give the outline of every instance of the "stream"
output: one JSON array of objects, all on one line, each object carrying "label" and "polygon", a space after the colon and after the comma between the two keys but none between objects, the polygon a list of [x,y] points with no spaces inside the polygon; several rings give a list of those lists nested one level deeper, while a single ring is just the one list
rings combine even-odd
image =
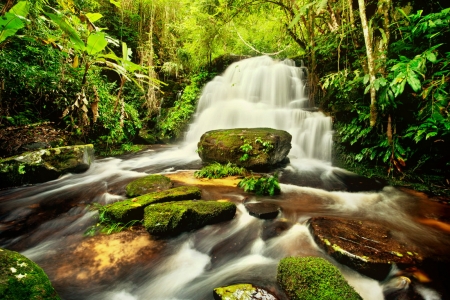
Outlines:
[{"label": "stream", "polygon": [[[256,57],[232,64],[222,76],[218,76],[204,87],[196,113],[183,142],[177,145],[157,146],[140,153],[96,160],[84,174],[69,174],[47,183],[0,191],[0,247],[18,251],[39,264],[44,270],[63,299],[105,299],[121,300],[150,299],[213,299],[212,291],[216,287],[238,283],[252,283],[271,292],[280,299],[287,299],[276,283],[277,264],[285,256],[318,256],[327,259],[339,268],[346,279],[364,299],[385,299],[387,292],[398,283],[399,270],[394,266],[390,275],[384,281],[376,281],[340,264],[318,247],[311,234],[308,224],[309,218],[321,216],[374,221],[389,227],[430,256],[442,257],[443,263],[411,276],[417,299],[448,299],[450,230],[442,221],[439,228],[417,220],[450,220],[450,206],[429,199],[423,194],[389,186],[370,192],[349,187],[343,176],[351,176],[350,172],[331,166],[332,124],[330,118],[309,108],[305,86],[306,70],[290,61],[275,61],[268,57]],[[90,203],[106,204],[125,199],[125,187],[131,180],[154,173],[167,174],[176,185],[197,185],[202,188],[202,200],[227,199],[236,203],[238,208],[235,218],[230,221],[209,226],[168,239],[155,239],[139,226],[116,234],[87,237],[83,235],[89,227],[96,224],[96,212],[89,209]],[[195,149],[201,135],[208,130],[247,127],[269,127],[288,131],[293,137],[288,166],[279,168],[281,195],[272,197],[247,194],[233,184],[216,184],[193,180],[192,172],[202,166]],[[261,201],[277,204],[282,211],[275,220],[261,220],[249,215],[244,206],[244,202]],[[408,299],[402,294],[397,298],[388,299]]]}]

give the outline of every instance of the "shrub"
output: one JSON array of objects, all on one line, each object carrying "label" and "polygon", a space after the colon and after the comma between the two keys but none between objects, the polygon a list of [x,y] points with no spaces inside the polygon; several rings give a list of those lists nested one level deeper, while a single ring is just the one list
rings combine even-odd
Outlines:
[{"label": "shrub", "polygon": [[221,178],[229,176],[236,176],[245,175],[247,171],[245,168],[239,167],[235,164],[229,163],[225,165],[216,162],[202,168],[202,169],[193,173],[196,178],[204,178],[213,179]]},{"label": "shrub", "polygon": [[272,175],[266,175],[259,177],[250,176],[245,178],[238,183],[238,187],[244,188],[244,192],[254,192],[258,195],[268,195],[272,196],[280,193],[280,188],[278,178],[278,174],[276,173]]}]

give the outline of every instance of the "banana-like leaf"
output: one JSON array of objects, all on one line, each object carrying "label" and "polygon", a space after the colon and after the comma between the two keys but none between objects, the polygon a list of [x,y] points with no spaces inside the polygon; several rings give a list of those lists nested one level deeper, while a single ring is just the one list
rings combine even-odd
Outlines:
[{"label": "banana-like leaf", "polygon": [[86,50],[89,55],[92,55],[97,53],[103,51],[108,43],[105,37],[105,33],[101,32],[96,32],[89,35],[87,42]]},{"label": "banana-like leaf", "polygon": [[86,17],[88,18],[90,22],[94,23],[95,22],[101,18],[103,17],[103,15],[99,13],[86,13]]},{"label": "banana-like leaf", "polygon": [[82,51],[85,49],[85,45],[77,31],[66,22],[63,15],[59,15],[50,13],[45,13],[45,15],[49,17],[52,21],[58,25],[60,29],[66,33],[69,37],[70,41],[72,42],[75,49],[78,50]]},{"label": "banana-like leaf", "polygon": [[28,2],[24,1],[20,1],[9,10],[4,16],[0,18],[0,43],[4,41],[7,38],[14,35],[17,31],[25,26],[26,19],[25,18],[28,14],[29,10],[29,6]]}]

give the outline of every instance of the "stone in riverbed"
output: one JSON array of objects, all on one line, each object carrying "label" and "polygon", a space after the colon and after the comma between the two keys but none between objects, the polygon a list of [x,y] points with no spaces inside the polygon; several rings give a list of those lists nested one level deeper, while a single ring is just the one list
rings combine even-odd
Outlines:
[{"label": "stone in riverbed", "polygon": [[144,214],[144,226],[150,234],[158,236],[171,236],[179,234],[182,232],[198,229],[204,226],[225,221],[230,220],[234,217],[236,210],[236,206],[233,202],[211,201],[200,200],[196,201],[183,201],[162,203],[146,206]]},{"label": "stone in riverbed", "polygon": [[56,179],[61,175],[67,173],[80,173],[86,171],[94,160],[94,149],[92,144],[82,145],[70,146],[40,150],[32,152],[28,152],[12,157],[0,159],[0,188],[9,187],[33,183],[40,183]]},{"label": "stone in riverbed", "polygon": [[215,288],[213,291],[214,299],[217,300],[245,299],[248,300],[277,300],[277,298],[269,292],[261,288],[253,286],[252,284],[237,284],[235,285]]},{"label": "stone in riverbed", "polygon": [[254,202],[250,203],[245,203],[245,207],[249,213],[251,215],[258,218],[263,219],[272,219],[276,218],[279,213],[279,206],[276,205],[271,203],[257,202]]},{"label": "stone in riverbed", "polygon": [[169,189],[174,185],[169,178],[163,175],[153,174],[154,175],[149,175],[135,180],[129,183],[126,187],[126,193],[128,197],[135,197],[154,192],[157,192]]},{"label": "stone in riverbed", "polygon": [[42,268],[24,256],[16,252],[0,248],[0,298],[5,300],[24,299],[56,300],[60,298],[52,286],[49,279],[42,269]]},{"label": "stone in riverbed", "polygon": [[196,187],[184,186],[179,187],[163,191],[146,194],[135,198],[117,202],[105,206],[105,212],[106,216],[118,222],[127,223],[133,220],[142,220],[144,216],[144,210],[148,205],[158,203],[174,201],[201,199],[201,189]]},{"label": "stone in riverbed", "polygon": [[361,296],[350,286],[337,268],[325,259],[317,257],[288,257],[281,260],[278,266],[277,273],[277,280],[289,299],[294,300],[314,300],[318,299],[337,300],[362,300]]},{"label": "stone in riverbed", "polygon": [[218,162],[224,164],[229,162],[245,168],[261,170],[262,169],[268,169],[285,160],[291,148],[291,142],[292,136],[286,131],[267,128],[240,128],[236,129],[231,129],[215,130],[209,131],[203,134],[198,144],[198,152],[201,159],[207,163]]},{"label": "stone in riverbed", "polygon": [[403,268],[422,262],[423,258],[419,249],[395,238],[390,229],[382,225],[369,221],[364,221],[333,218],[318,217],[310,219],[310,228],[314,238],[318,245],[339,262],[348,266],[365,275],[381,281],[386,278],[390,271],[393,263]]}]

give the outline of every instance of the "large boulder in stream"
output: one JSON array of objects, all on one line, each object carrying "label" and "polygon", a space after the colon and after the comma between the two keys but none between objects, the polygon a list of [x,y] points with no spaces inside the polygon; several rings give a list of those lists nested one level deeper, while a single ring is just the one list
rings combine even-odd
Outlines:
[{"label": "large boulder in stream", "polygon": [[133,220],[142,220],[144,217],[144,209],[151,204],[174,201],[201,199],[201,189],[196,187],[184,186],[179,187],[163,191],[146,194],[141,196],[123,201],[116,202],[105,206],[104,208],[106,217],[110,218],[118,222],[127,223]]},{"label": "large boulder in stream", "polygon": [[224,164],[229,162],[245,168],[259,170],[264,169],[268,169],[286,160],[286,158],[291,148],[291,144],[292,136],[286,131],[267,128],[239,128],[237,129],[231,129],[215,130],[209,131],[203,134],[198,144],[198,154],[203,161],[208,163],[217,162]]},{"label": "large boulder in stream", "polygon": [[144,219],[144,226],[150,234],[158,236],[171,236],[179,234],[182,232],[198,229],[204,226],[229,220],[233,218],[236,212],[236,205],[231,202],[218,200],[220,201],[191,200],[191,201],[170,202],[151,205],[145,208]]},{"label": "large boulder in stream", "polygon": [[8,300],[23,299],[32,299],[53,300],[60,299],[60,298],[52,286],[49,279],[42,269],[42,268],[24,256],[16,252],[0,248],[0,299]]},{"label": "large boulder in stream", "polygon": [[362,300],[361,296],[351,287],[340,272],[339,269],[325,259],[317,257],[288,257],[281,260],[278,266],[277,273],[277,280],[289,299],[294,300],[316,300],[320,299],[335,300]]},{"label": "large boulder in stream", "polygon": [[19,155],[0,160],[0,188],[16,186],[27,184],[40,183],[56,179],[61,175],[67,173],[80,173],[86,171],[94,160],[94,149],[92,144],[71,146],[46,149],[30,152],[26,152]]},{"label": "large boulder in stream", "polygon": [[401,268],[412,266],[423,261],[423,256],[418,248],[401,239],[401,235],[396,235],[395,232],[383,225],[370,221],[355,220],[323,217],[318,217],[310,219],[310,229],[318,245],[339,262],[365,275],[373,278],[377,280],[384,280],[389,273],[393,264],[394,263]]},{"label": "large boulder in stream", "polygon": [[132,181],[126,187],[126,193],[128,197],[135,197],[154,192],[157,192],[169,189],[174,185],[169,178],[165,176],[156,174],[152,174]]}]

